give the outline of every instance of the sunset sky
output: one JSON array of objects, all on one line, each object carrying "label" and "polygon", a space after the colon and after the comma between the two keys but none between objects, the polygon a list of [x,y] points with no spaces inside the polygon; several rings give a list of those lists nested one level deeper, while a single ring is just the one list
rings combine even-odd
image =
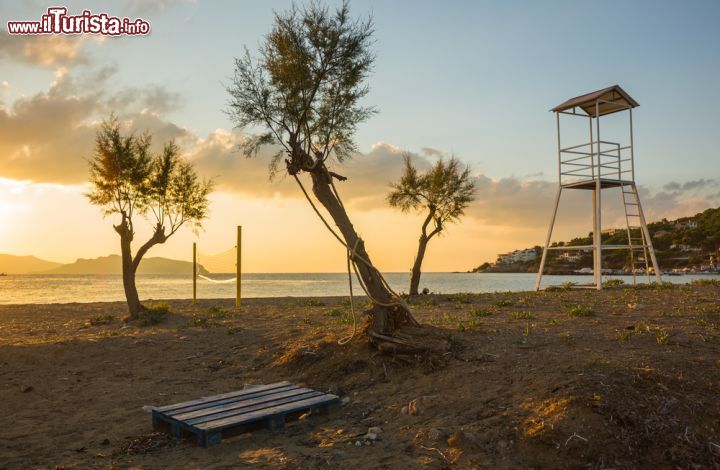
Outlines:
[{"label": "sunset sky", "polygon": [[[407,271],[412,264],[421,219],[389,209],[384,201],[389,182],[400,176],[402,151],[410,151],[424,168],[441,156],[453,154],[471,166],[477,182],[477,198],[460,224],[449,226],[442,238],[432,241],[423,267],[428,271],[467,270],[512,249],[543,244],[557,182],[555,119],[548,109],[571,97],[618,83],[641,104],[635,112],[636,175],[648,219],[679,217],[720,205],[720,115],[720,1],[606,1],[352,1],[354,15],[372,14],[375,21],[377,59],[366,101],[380,112],[358,128],[357,141],[361,154],[334,169],[350,179],[339,186],[354,223],[381,271]],[[147,37],[8,36],[6,20],[38,20],[50,3],[0,1],[0,253],[36,256],[61,263],[119,252],[119,241],[111,225],[83,196],[97,123],[114,111],[129,128],[153,133],[157,146],[174,137],[203,176],[217,179],[209,217],[198,236],[184,229],[162,246],[153,248],[148,255],[190,259],[193,240],[205,252],[221,251],[234,243],[235,225],[243,225],[245,272],[323,272],[344,270],[344,251],[326,231],[290,177],[268,182],[267,153],[249,161],[234,150],[242,135],[224,114],[234,59],[247,46],[253,54],[272,24],[273,11],[289,8],[290,1],[184,1],[66,2],[71,14],[87,10],[149,20],[153,32]],[[591,229],[589,192],[579,192],[563,200],[555,239],[587,234]],[[620,223],[618,193],[608,193],[607,221]],[[141,228],[137,241],[147,237],[149,230]]]}]

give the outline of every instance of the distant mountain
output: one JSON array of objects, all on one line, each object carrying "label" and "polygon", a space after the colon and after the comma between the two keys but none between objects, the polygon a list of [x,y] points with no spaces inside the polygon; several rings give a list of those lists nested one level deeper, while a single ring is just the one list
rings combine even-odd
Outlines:
[{"label": "distant mountain", "polygon": [[0,273],[15,274],[19,274],[36,273],[36,272],[49,270],[61,266],[61,263],[58,263],[45,260],[32,256],[18,256],[6,254],[0,254]]},{"label": "distant mountain", "polygon": [[[122,264],[120,255],[110,255],[93,259],[86,259],[80,258],[73,263],[59,266],[52,268],[41,273],[45,274],[122,274]],[[150,257],[142,260],[138,268],[138,274],[192,274],[192,262],[182,261],[159,257]],[[206,270],[200,265],[199,273],[207,274]]]}]

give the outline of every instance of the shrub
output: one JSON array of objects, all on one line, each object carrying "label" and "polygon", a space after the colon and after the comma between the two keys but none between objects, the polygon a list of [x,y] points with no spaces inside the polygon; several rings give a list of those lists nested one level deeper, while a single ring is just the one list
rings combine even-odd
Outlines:
[{"label": "shrub", "polygon": [[459,330],[462,331],[469,330],[473,330],[477,329],[480,325],[479,324],[475,318],[471,318],[466,322],[459,322],[458,327]]},{"label": "shrub", "polygon": [[306,301],[306,306],[313,307],[321,307],[325,306],[324,302],[314,299],[311,298]]},{"label": "shrub", "polygon": [[568,316],[573,317],[586,316],[590,316],[595,313],[592,307],[584,305],[579,304],[566,307],[566,312]]},{"label": "shrub", "polygon": [[497,303],[494,304],[498,307],[503,307],[512,306],[513,304],[513,302],[509,300],[505,299],[495,302]]},{"label": "shrub", "polygon": [[345,324],[353,324],[353,318],[351,313],[342,311],[338,309],[333,309],[323,314],[324,316],[333,317],[333,323],[340,325]]},{"label": "shrub", "polygon": [[208,324],[208,318],[199,316],[200,315],[194,314],[193,315],[189,321],[190,326],[199,327],[206,327]]},{"label": "shrub", "polygon": [[453,302],[465,304],[471,304],[473,301],[473,296],[471,293],[461,292],[457,293],[451,294],[444,296],[444,300],[448,302]]},{"label": "shrub", "polygon": [[228,318],[233,316],[233,313],[217,306],[212,306],[207,309],[207,316],[209,319],[222,318]]},{"label": "shrub", "polygon": [[530,320],[534,319],[534,317],[530,312],[526,311],[522,311],[520,312],[513,312],[510,317],[511,320]]},{"label": "shrub", "polygon": [[676,286],[669,282],[663,282],[659,283],[654,281],[649,283],[643,283],[634,285],[633,288],[637,290],[663,290],[672,289]]},{"label": "shrub", "polygon": [[475,308],[470,312],[470,316],[478,318],[490,316],[493,315],[491,311],[485,309]]},{"label": "shrub", "polygon": [[625,284],[624,280],[620,279],[608,279],[610,280],[603,281],[602,286],[606,288],[611,287],[617,287],[622,286]]},{"label": "shrub", "polygon": [[111,315],[99,315],[94,317],[89,320],[90,325],[94,326],[105,325],[111,323],[114,319],[115,318]]},{"label": "shrub", "polygon": [[230,335],[237,333],[241,331],[241,328],[238,326],[228,326],[226,330],[226,333]]},{"label": "shrub", "polygon": [[620,341],[627,341],[631,339],[632,335],[633,332],[629,330],[617,330],[617,334],[619,342]]},{"label": "shrub", "polygon": [[162,322],[165,316],[169,311],[169,304],[162,302],[164,303],[157,303],[146,307],[146,310],[140,313],[138,322],[140,326],[151,326],[156,325]]},{"label": "shrub", "polygon": [[704,286],[709,286],[720,287],[720,279],[695,279],[691,281],[692,286],[693,285]]}]

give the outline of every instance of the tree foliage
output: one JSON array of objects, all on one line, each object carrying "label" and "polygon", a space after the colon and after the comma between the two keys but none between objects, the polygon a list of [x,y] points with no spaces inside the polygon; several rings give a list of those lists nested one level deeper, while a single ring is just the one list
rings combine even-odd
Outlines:
[{"label": "tree foliage", "polygon": [[123,135],[119,121],[114,115],[108,120],[104,121],[97,132],[94,155],[90,162],[90,182],[93,188],[86,194],[91,203],[100,206],[104,215],[119,214],[134,234],[133,216],[140,215],[152,220],[155,228],[159,227],[166,238],[174,234],[184,223],[199,228],[208,211],[208,196],[213,182],[200,180],[192,164],[182,159],[176,144],[172,141],[165,144],[161,154],[151,155],[150,148],[152,140],[148,132],[138,136],[133,134]]},{"label": "tree foliage", "polygon": [[[423,232],[429,238],[436,234],[441,232],[447,223],[457,221],[463,215],[466,208],[475,199],[475,188],[469,167],[464,167],[454,156],[447,160],[441,158],[426,172],[420,173],[413,164],[410,155],[406,153],[403,157],[404,161],[404,171],[398,183],[391,184],[392,190],[387,197],[388,203],[404,212],[427,210],[427,218],[423,227]],[[432,231],[427,234],[426,229],[431,220],[435,224]]]},{"label": "tree foliage", "polygon": [[376,112],[372,107],[361,106],[360,101],[369,91],[366,80],[372,68],[374,56],[370,49],[373,27],[371,19],[361,21],[351,19],[348,3],[344,3],[335,12],[314,3],[307,7],[293,6],[288,12],[275,14],[275,23],[260,51],[260,58],[254,60],[247,49],[242,57],[235,60],[235,73],[231,86],[227,89],[230,94],[229,113],[238,127],[256,126],[263,130],[259,134],[247,137],[241,148],[246,156],[254,156],[261,146],[274,144],[280,147],[270,163],[271,175],[275,174],[285,154],[288,171],[292,174],[313,169],[333,155],[341,161],[351,156],[356,149],[353,138],[357,125]]}]

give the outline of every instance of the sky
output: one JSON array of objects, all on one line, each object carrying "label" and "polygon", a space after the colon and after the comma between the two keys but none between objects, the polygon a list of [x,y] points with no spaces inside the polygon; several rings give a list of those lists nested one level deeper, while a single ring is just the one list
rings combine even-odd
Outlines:
[{"label": "sky", "polygon": [[[391,210],[384,201],[391,181],[400,177],[403,152],[410,152],[421,169],[443,156],[454,155],[472,168],[478,199],[467,209],[465,217],[431,242],[424,265],[426,271],[464,271],[495,258],[498,253],[544,243],[557,184],[557,144],[552,107],[574,96],[619,83],[641,106],[634,111],[636,176],[648,220],[686,216],[720,204],[720,168],[717,138],[720,98],[720,4],[716,1],[667,2],[661,1],[358,1],[350,2],[353,15],[374,17],[376,61],[365,103],[380,111],[357,129],[358,156],[334,169],[350,178],[339,186],[352,219],[377,266],[384,271],[407,271],[412,266],[422,216]],[[344,270],[344,251],[327,232],[290,178],[268,181],[266,152],[248,161],[235,150],[246,130],[236,129],[225,112],[234,59],[248,48],[253,55],[272,26],[273,10],[284,11],[292,4],[287,1],[90,1],[65,3],[70,13],[80,13],[83,9],[150,21],[152,34],[138,37],[56,36],[8,36],[5,21],[38,19],[51,4],[0,0],[0,253],[35,256],[61,262],[119,253],[119,241],[108,219],[84,197],[96,125],[114,111],[129,129],[151,132],[157,145],[174,138],[202,175],[217,182],[208,218],[199,234],[185,228],[148,254],[190,260],[193,241],[202,252],[219,252],[234,244],[235,226],[243,225],[243,267],[246,272],[327,272]],[[590,192],[565,191],[553,239],[562,240],[591,231]],[[606,192],[603,218],[610,225],[621,224],[620,193]],[[149,223],[139,223],[137,241],[149,236]]]}]

